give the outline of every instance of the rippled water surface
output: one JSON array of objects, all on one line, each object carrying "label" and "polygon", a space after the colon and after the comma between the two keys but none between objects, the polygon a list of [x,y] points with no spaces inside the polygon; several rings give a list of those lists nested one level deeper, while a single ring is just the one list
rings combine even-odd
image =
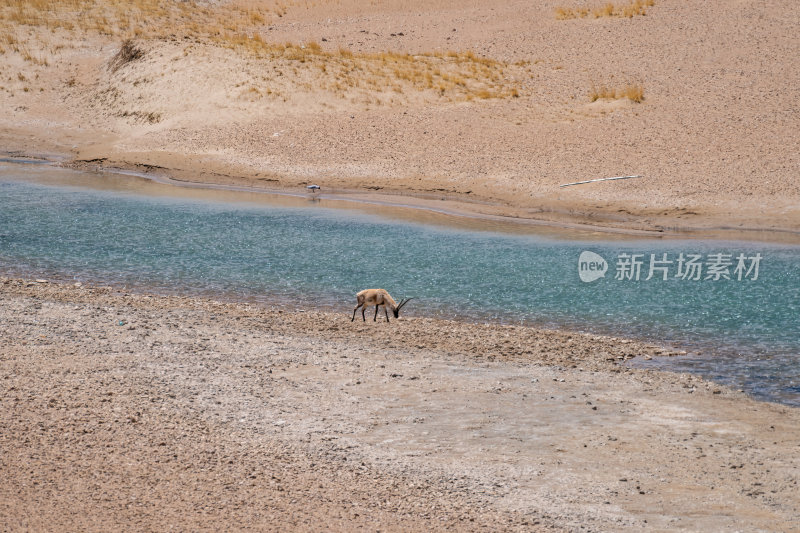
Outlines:
[{"label": "rippled water surface", "polygon": [[[0,164],[0,269],[7,274],[98,282],[187,294],[208,294],[249,301],[290,302],[299,306],[334,308],[351,313],[355,291],[370,287],[386,287],[396,298],[416,297],[406,309],[407,314],[530,323],[634,336],[689,349],[690,356],[646,363],[675,370],[695,372],[745,389],[760,397],[800,406],[800,247],[741,242],[616,238],[555,230],[509,232],[485,222],[432,217],[425,225],[404,210],[386,209],[390,216],[375,215],[379,208],[344,209],[327,207],[333,202],[225,192],[177,190],[132,177],[84,174],[49,167]],[[577,258],[586,250],[599,254],[608,264],[605,276],[591,282],[580,281]],[[680,256],[698,255],[703,270],[698,281],[677,277]],[[617,279],[617,267],[626,261],[626,255],[642,254],[639,279]],[[722,270],[732,279],[706,279],[717,254],[733,263]],[[655,270],[648,281],[652,253],[666,271]],[[760,253],[757,279],[753,263]],[[736,271],[740,254],[745,270]]]}]

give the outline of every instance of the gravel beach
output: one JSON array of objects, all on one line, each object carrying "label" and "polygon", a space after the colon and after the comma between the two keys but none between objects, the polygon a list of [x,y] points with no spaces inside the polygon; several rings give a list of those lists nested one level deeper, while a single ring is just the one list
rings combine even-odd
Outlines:
[{"label": "gravel beach", "polygon": [[414,316],[390,322],[350,322],[349,303],[338,313],[292,310],[7,278],[0,279],[0,486],[0,517],[4,530],[328,530],[751,530],[790,531],[799,523],[800,411],[759,401],[693,376],[625,368],[624,360],[672,353],[660,347],[616,338],[512,326],[460,323]]}]

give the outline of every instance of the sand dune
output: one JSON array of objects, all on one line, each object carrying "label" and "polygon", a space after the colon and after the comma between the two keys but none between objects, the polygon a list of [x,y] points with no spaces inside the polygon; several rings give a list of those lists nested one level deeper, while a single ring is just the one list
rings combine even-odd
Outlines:
[{"label": "sand dune", "polygon": [[[141,0],[121,19],[110,0],[96,0],[81,21],[65,7],[60,19],[75,20],[72,28],[60,27],[49,10],[29,11],[24,23],[13,7],[2,8],[2,121],[0,143],[8,151],[60,154],[109,166],[151,165],[212,181],[233,179],[259,186],[295,189],[312,180],[329,189],[453,199],[474,211],[610,226],[658,229],[708,227],[800,230],[799,136],[798,12],[790,2],[736,2],[723,5],[698,1],[657,0],[642,16],[558,19],[555,9],[574,6],[564,2],[370,2],[236,2],[186,3],[162,13]],[[619,92],[632,85],[643,89],[644,100],[593,98],[592,89],[603,86]],[[143,54],[113,71],[107,67],[128,36]],[[640,173],[646,178],[559,189],[567,181]]]}]

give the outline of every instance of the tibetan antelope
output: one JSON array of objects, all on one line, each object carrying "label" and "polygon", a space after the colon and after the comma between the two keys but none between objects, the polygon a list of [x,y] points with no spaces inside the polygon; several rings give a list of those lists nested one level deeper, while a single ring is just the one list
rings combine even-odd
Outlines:
[{"label": "tibetan antelope", "polygon": [[376,321],[379,307],[383,304],[387,322],[389,322],[389,317],[387,308],[391,309],[395,318],[399,318],[399,310],[413,298],[402,300],[398,305],[386,290],[382,289],[366,289],[357,293],[357,305],[354,309],[351,321],[354,321],[358,308],[362,307],[362,318],[365,322],[365,312],[367,307],[371,306],[375,306],[375,315],[373,320]]}]

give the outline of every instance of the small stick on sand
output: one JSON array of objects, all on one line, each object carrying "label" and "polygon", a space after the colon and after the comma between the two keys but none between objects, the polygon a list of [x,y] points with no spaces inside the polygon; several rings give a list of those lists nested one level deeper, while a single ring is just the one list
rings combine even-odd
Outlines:
[{"label": "small stick on sand", "polygon": [[615,180],[627,179],[634,178],[640,178],[644,176],[638,175],[631,175],[629,176],[623,176],[603,178],[593,179],[589,180],[570,183],[560,185],[560,187],[564,187],[581,184],[604,181]]}]

